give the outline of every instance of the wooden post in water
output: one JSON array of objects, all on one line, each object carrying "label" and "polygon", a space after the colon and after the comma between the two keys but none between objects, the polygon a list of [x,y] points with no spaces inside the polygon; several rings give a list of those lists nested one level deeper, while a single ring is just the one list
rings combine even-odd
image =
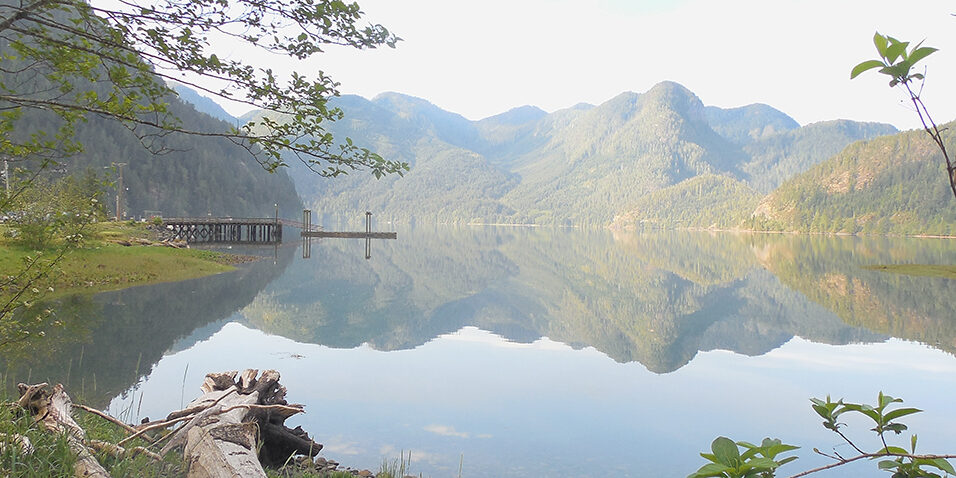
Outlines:
[{"label": "wooden post in water", "polygon": [[370,211],[366,211],[366,234],[370,234],[371,232],[371,218],[372,214]]}]

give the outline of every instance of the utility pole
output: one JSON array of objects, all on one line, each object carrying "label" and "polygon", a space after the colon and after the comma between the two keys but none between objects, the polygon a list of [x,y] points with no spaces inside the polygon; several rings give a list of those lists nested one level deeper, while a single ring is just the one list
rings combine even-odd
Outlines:
[{"label": "utility pole", "polygon": [[122,210],[121,204],[123,188],[123,167],[128,163],[124,163],[114,163],[118,168],[118,184],[116,198],[116,220],[121,222],[122,218],[121,214]]}]

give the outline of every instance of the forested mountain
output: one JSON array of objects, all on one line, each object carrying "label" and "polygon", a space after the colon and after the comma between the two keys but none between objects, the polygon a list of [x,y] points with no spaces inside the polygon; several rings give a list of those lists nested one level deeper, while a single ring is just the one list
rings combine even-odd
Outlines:
[{"label": "forested mountain", "polygon": [[186,86],[178,83],[174,83],[169,86],[179,95],[181,100],[191,105],[198,111],[231,124],[234,124],[239,120],[227,112],[217,103],[213,100]]},{"label": "forested mountain", "polygon": [[[156,211],[166,216],[193,216],[218,215],[270,217],[275,214],[275,203],[283,216],[296,217],[301,214],[301,202],[287,173],[281,170],[274,174],[265,171],[245,149],[226,139],[179,133],[163,133],[139,126],[135,133],[120,123],[90,115],[87,121],[76,124],[75,138],[84,147],[82,151],[72,156],[58,159],[58,163],[45,172],[53,176],[94,174],[115,183],[105,191],[105,204],[110,212],[115,210],[116,189],[120,172],[117,165],[122,163],[123,209],[124,217],[141,217],[148,211]],[[170,113],[179,119],[182,129],[212,133],[225,131],[229,124],[202,113],[172,95],[168,100]],[[17,129],[14,134],[27,135],[42,131],[53,132],[56,128],[56,118],[33,109],[17,121]]]},{"label": "forested mountain", "polygon": [[[101,174],[110,173],[115,182],[119,171],[112,172],[111,164],[123,163],[124,209],[130,217],[143,215],[145,211],[158,211],[167,216],[207,216],[268,217],[275,214],[274,205],[278,203],[282,216],[297,217],[301,214],[301,202],[287,173],[281,170],[273,174],[265,171],[245,149],[223,138],[212,138],[173,133],[154,139],[153,146],[161,146],[165,151],[156,155],[147,150],[135,135],[119,124],[94,117],[77,127],[77,137],[84,145],[83,152],[63,162],[63,167],[70,173],[81,173],[89,169]],[[198,111],[176,98],[170,98],[170,111],[178,118],[185,129],[211,132],[224,131],[230,125]],[[115,205],[114,191],[109,191],[107,203]]]},{"label": "forested mountain", "polygon": [[777,133],[799,129],[800,125],[794,120],[782,112],[764,104],[755,104],[746,106],[728,109],[709,106],[705,108],[705,112],[712,127],[716,132],[734,143],[742,146],[759,140]]},{"label": "forested mountain", "polygon": [[[616,217],[651,219],[634,213],[636,207],[654,211],[654,220],[664,225],[674,225],[672,219],[701,208],[699,204],[689,203],[688,188],[721,199],[722,203],[691,222],[695,224],[730,224],[753,213],[738,208],[754,205],[757,192],[765,193],[791,175],[823,161],[854,141],[894,132],[892,126],[836,121],[802,127],[783,113],[763,104],[731,109],[706,107],[697,96],[679,84],[664,81],[643,94],[626,92],[598,106],[583,104],[550,113],[528,105],[475,122],[444,110],[424,100],[390,92],[369,100],[355,96],[337,97],[333,103],[344,111],[345,118],[328,126],[340,142],[347,138],[388,158],[408,162],[412,168],[402,179],[396,176],[376,180],[361,173],[330,179],[319,178],[291,159],[290,172],[307,206],[326,218],[362,218],[366,210],[395,221],[513,223],[553,225],[606,225]],[[658,210],[668,204],[685,212],[679,213]],[[701,180],[673,188],[697,177]]]},{"label": "forested mountain", "polygon": [[751,179],[750,183],[757,190],[766,194],[781,185],[784,181],[837,154],[854,141],[897,133],[896,129],[890,125],[874,123],[862,123],[844,120],[836,120],[810,124],[804,127],[764,135],[758,139],[743,146],[744,150],[751,159],[743,168]]},{"label": "forested mountain", "polygon": [[[944,160],[932,140],[922,131],[910,131],[853,144],[831,159],[793,178],[762,200],[755,213],[757,226],[774,229],[817,232],[927,234],[956,234],[956,211],[946,178]],[[955,122],[939,127],[947,144],[956,144]]]},{"label": "forested mountain", "polygon": [[752,213],[763,196],[745,183],[726,176],[704,174],[651,193],[639,199],[628,212],[615,217],[611,225],[614,228],[630,229],[637,226],[663,228],[718,228],[725,229],[738,227],[748,221]]}]

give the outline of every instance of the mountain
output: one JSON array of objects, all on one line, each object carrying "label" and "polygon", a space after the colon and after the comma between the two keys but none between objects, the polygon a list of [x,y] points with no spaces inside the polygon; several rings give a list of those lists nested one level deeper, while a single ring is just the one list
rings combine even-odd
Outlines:
[{"label": "mountain", "polygon": [[[953,206],[942,155],[925,132],[916,130],[852,144],[834,157],[789,180],[761,201],[754,215],[758,226],[773,229],[795,231],[892,234],[956,234],[956,210]],[[952,130],[956,123],[940,126],[946,145],[956,145],[956,134]]]},{"label": "mountain", "polygon": [[228,113],[216,102],[193,89],[179,83],[172,83],[170,86],[179,96],[182,101],[192,105],[198,111],[230,124],[236,124],[238,119]]},{"label": "mountain", "polygon": [[[224,138],[215,137],[215,133],[227,131],[229,124],[200,112],[173,94],[165,100],[170,115],[177,118],[181,129],[203,133],[199,135],[164,131],[144,125],[126,125],[92,115],[75,125],[75,140],[82,145],[82,150],[68,157],[57,157],[58,163],[43,174],[107,177],[116,183],[122,173],[124,211],[128,217],[144,217],[148,211],[168,216],[231,215],[241,217],[274,216],[276,203],[283,214],[299,216],[302,204],[288,175],[283,171],[271,175],[242,147]],[[16,122],[11,136],[22,138],[57,131],[60,119],[47,111],[27,108]],[[77,79],[79,89],[88,88],[94,93],[106,95],[108,91],[103,84],[84,84],[82,79]],[[0,82],[24,81],[11,68],[0,71]],[[108,210],[115,208],[116,187],[108,187],[105,195]]]},{"label": "mountain", "polygon": [[869,139],[896,133],[896,129],[890,125],[875,123],[863,123],[844,120],[837,120],[810,124],[801,128],[765,134],[742,147],[751,159],[743,167],[750,178],[750,184],[756,189],[766,194],[779,186],[787,179],[837,154],[848,145],[858,140]]},{"label": "mountain", "polygon": [[[132,216],[142,216],[147,211],[157,211],[166,216],[203,216],[208,215],[246,217],[272,217],[277,203],[283,217],[298,217],[302,204],[291,180],[285,171],[270,174],[243,148],[224,138],[210,138],[178,133],[165,134],[148,139],[164,149],[161,154],[154,154],[145,148],[138,138],[120,124],[93,117],[77,127],[77,138],[84,144],[84,151],[64,161],[62,166],[69,171],[79,173],[88,170],[102,172],[114,163],[123,162],[124,208]],[[169,111],[179,119],[183,129],[206,132],[225,131],[230,125],[200,112],[177,98],[169,98]]]},{"label": "mountain", "polygon": [[643,227],[676,228],[716,228],[725,229],[738,227],[747,221],[763,196],[745,183],[729,177],[710,174],[703,174],[640,197],[627,213],[616,216],[611,224],[612,228],[630,229],[639,225]]},{"label": "mountain", "polygon": [[[516,223],[565,226],[606,225],[616,217],[639,217],[634,208],[647,210],[669,204],[689,213],[701,205],[688,202],[687,187],[704,190],[721,204],[691,221],[695,224],[730,224],[726,217],[747,218],[753,210],[731,209],[754,205],[755,193],[765,194],[787,178],[825,160],[853,141],[895,132],[891,126],[838,121],[801,127],[786,114],[762,104],[726,109],[705,106],[695,94],[677,83],[663,82],[643,93],[626,92],[599,105],[582,104],[550,113],[532,106],[524,106],[474,122],[421,99],[396,93],[386,93],[369,100],[354,95],[335,98],[330,104],[343,109],[344,118],[327,126],[339,142],[347,138],[390,159],[408,162],[412,169],[402,178],[389,176],[378,181],[361,172],[332,180],[319,178],[291,159],[289,172],[306,204],[325,220],[360,220],[368,210],[385,220],[405,222],[458,223]],[[674,224],[675,213],[662,212],[654,217],[661,224]],[[677,185],[698,178],[702,181]]]},{"label": "mountain", "polygon": [[515,171],[522,181],[506,198],[508,204],[523,214],[521,222],[567,225],[589,224],[606,224],[618,212],[646,194],[701,174],[720,173],[739,175],[737,165],[745,160],[741,151],[710,128],[706,120],[703,104],[690,91],[675,83],[664,82],[643,94],[624,93],[592,109],[577,112],[572,121],[550,125],[549,140],[540,147],[524,156]]},{"label": "mountain", "polygon": [[777,133],[799,129],[801,125],[786,114],[767,105],[761,104],[754,104],[741,107],[726,109],[711,106],[705,107],[705,114],[714,131],[734,143],[742,146],[772,135]]}]

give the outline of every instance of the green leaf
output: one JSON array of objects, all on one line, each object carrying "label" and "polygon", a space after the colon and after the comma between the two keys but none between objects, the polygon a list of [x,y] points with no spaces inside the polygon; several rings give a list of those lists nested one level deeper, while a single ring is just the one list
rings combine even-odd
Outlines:
[{"label": "green leaf", "polygon": [[[869,70],[882,67],[888,66],[883,62],[876,60],[869,60],[860,63],[853,68],[851,72],[850,78],[853,79],[860,75],[862,73]],[[814,405],[814,409],[817,410],[817,405]]]},{"label": "green leaf", "polygon": [[902,464],[898,462],[890,460],[886,460],[879,462],[878,467],[882,470],[896,469]]},{"label": "green leaf", "polygon": [[888,62],[892,64],[898,60],[901,57],[905,55],[908,44],[907,42],[892,42],[886,51],[886,55],[885,56]]},{"label": "green leaf", "polygon": [[940,458],[932,460],[933,462],[932,466],[934,466],[939,469],[947,473],[952,475],[956,475],[956,470],[946,459]]},{"label": "green leaf", "polygon": [[935,52],[939,50],[931,47],[923,47],[921,48],[915,48],[909,55],[909,61],[914,64],[922,59]]},{"label": "green leaf", "polygon": [[873,39],[875,46],[881,57],[886,58],[886,53],[888,46],[888,40],[883,36],[876,32]]},{"label": "green leaf", "polygon": [[884,426],[883,425],[883,429],[888,431],[892,431],[897,434],[901,434],[901,433],[909,428],[906,425],[901,423],[891,423]]},{"label": "green leaf", "polygon": [[878,396],[880,404],[878,408],[882,409],[892,403],[898,402],[902,403],[902,399],[892,397],[888,395],[884,395],[881,391]]},{"label": "green leaf", "polygon": [[884,414],[884,421],[888,422],[893,420],[904,416],[921,412],[922,410],[914,408],[900,408],[902,409],[897,409]]},{"label": "green leaf", "polygon": [[724,473],[732,470],[732,468],[716,463],[708,463],[703,466],[696,472],[688,476],[688,478],[704,478],[725,476]]},{"label": "green leaf", "polygon": [[739,462],[740,457],[738,448],[735,442],[726,437],[721,436],[715,439],[712,443],[712,450],[718,462],[731,467],[736,467]]},{"label": "green leaf", "polygon": [[797,459],[799,457],[793,456],[789,456],[791,457],[782,458],[784,459],[778,461],[779,464],[782,465],[793,461]]}]

